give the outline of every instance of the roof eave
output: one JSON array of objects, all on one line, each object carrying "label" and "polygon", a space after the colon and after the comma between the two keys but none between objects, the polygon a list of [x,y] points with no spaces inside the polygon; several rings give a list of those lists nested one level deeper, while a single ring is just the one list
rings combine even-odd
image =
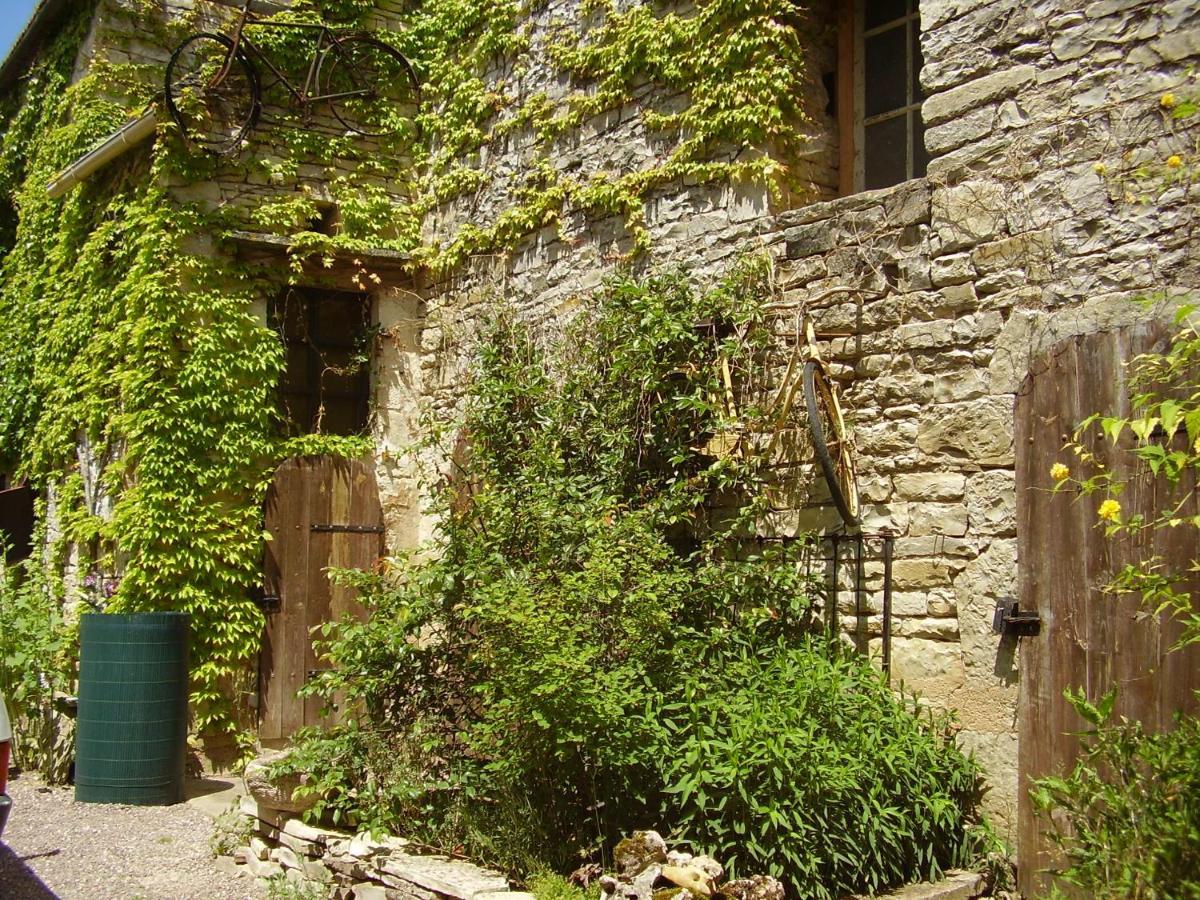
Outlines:
[{"label": "roof eave", "polygon": [[39,0],[29,20],[0,65],[0,94],[6,94],[11,91],[24,71],[33,60],[44,42],[56,29],[75,4],[72,0]]}]

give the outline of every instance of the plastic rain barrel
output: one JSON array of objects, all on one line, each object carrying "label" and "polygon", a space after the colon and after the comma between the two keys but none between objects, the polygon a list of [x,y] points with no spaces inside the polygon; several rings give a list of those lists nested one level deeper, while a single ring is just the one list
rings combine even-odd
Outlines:
[{"label": "plastic rain barrel", "polygon": [[137,805],[167,805],[183,801],[187,727],[189,615],[182,613],[87,614],[80,618],[80,656],[78,708],[76,734],[75,797],[77,801]]}]

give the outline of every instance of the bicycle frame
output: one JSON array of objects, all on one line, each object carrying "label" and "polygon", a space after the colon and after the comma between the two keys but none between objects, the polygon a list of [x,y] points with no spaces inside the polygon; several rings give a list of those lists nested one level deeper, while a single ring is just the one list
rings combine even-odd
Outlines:
[{"label": "bicycle frame", "polygon": [[[246,0],[232,36],[232,47],[223,66],[213,80],[214,85],[218,84],[226,77],[232,61],[240,50],[244,50],[248,56],[262,63],[302,107],[308,107],[311,103],[367,94],[369,90],[361,90],[324,94],[312,92],[319,68],[325,56],[334,48],[341,49],[343,41],[327,25],[316,23],[290,22],[273,22],[260,19],[250,9],[252,0]],[[270,58],[251,41],[244,31],[248,26],[259,28],[292,29],[318,32],[303,84],[298,90],[282,70],[272,62]]]}]

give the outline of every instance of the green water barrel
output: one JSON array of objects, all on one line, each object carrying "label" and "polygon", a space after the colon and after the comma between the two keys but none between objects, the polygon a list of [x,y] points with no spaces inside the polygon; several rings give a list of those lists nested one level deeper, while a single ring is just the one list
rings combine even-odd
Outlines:
[{"label": "green water barrel", "polygon": [[182,613],[136,613],[132,614],[87,614],[80,618],[80,658],[78,710],[76,732],[75,796],[77,801],[139,805],[167,805],[183,801],[187,725],[189,616]]}]

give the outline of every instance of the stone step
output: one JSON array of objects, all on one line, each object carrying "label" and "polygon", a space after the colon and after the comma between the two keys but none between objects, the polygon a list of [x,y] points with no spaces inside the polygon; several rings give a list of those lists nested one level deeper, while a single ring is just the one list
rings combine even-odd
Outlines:
[{"label": "stone step", "polygon": [[439,894],[457,900],[476,900],[477,895],[492,893],[507,892],[509,885],[502,875],[467,862],[435,856],[418,856],[394,850],[379,866],[379,871]]},{"label": "stone step", "polygon": [[887,893],[876,895],[856,895],[855,900],[932,900],[971,900],[982,895],[986,886],[984,876],[978,873],[961,870],[949,870],[943,880],[936,882],[923,882],[907,885]]}]

